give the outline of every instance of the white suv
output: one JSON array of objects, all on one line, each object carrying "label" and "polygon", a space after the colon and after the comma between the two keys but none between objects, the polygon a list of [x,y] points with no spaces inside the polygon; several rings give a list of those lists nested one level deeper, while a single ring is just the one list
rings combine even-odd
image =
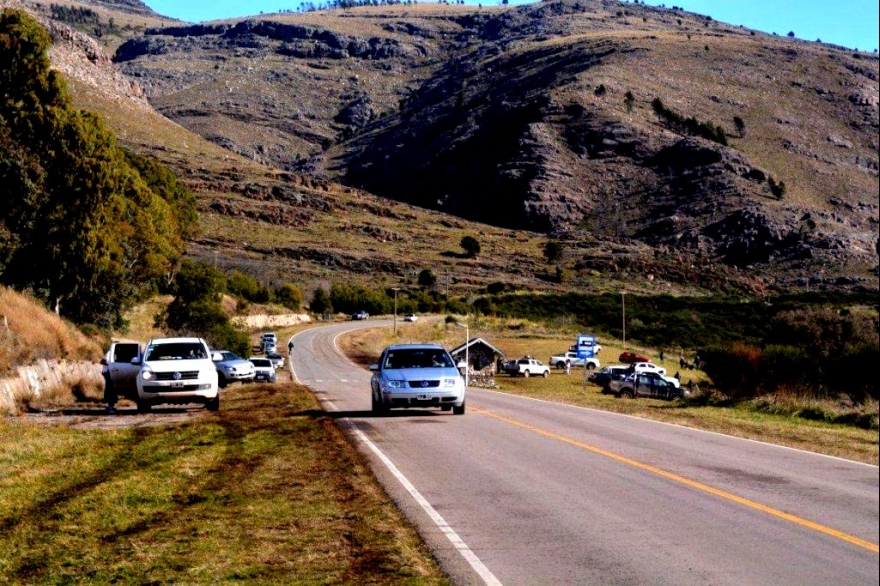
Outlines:
[{"label": "white suv", "polygon": [[155,404],[175,404],[202,403],[211,411],[217,411],[219,407],[218,374],[205,340],[198,338],[180,338],[159,338],[151,340],[147,345],[140,371],[137,376],[137,407],[139,412],[148,412]]}]

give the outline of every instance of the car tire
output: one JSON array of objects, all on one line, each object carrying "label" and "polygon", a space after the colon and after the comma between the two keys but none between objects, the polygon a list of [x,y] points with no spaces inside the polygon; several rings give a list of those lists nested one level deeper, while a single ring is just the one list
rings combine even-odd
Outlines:
[{"label": "car tire", "polygon": [[556,365],[557,369],[562,370],[563,370],[567,367],[566,366],[564,362],[558,362]]},{"label": "car tire", "polygon": [[591,371],[595,369],[596,367],[594,363],[587,363],[587,367],[586,365],[587,370]]},{"label": "car tire", "polygon": [[137,412],[142,414],[151,412],[152,408],[151,404],[147,402],[138,400],[140,401],[136,401]]},{"label": "car tire", "polygon": [[215,412],[219,411],[220,405],[220,399],[219,395],[213,399],[208,401],[205,405],[208,411]]},{"label": "car tire", "polygon": [[227,387],[229,383],[227,378],[226,378],[224,374],[218,372],[218,386],[221,388],[225,388]]},{"label": "car tire", "polygon": [[459,406],[453,406],[453,414],[456,415],[464,415],[466,411],[466,402],[463,401],[461,405]]},{"label": "car tire", "polygon": [[546,378],[550,375],[549,370],[544,370],[542,374],[543,377]]},{"label": "car tire", "polygon": [[632,390],[628,389],[624,389],[619,392],[617,396],[622,399],[630,399],[634,398],[634,395]]},{"label": "car tire", "polygon": [[378,414],[382,414],[386,413],[388,409],[378,397],[374,392],[371,396],[372,400],[372,411]]}]

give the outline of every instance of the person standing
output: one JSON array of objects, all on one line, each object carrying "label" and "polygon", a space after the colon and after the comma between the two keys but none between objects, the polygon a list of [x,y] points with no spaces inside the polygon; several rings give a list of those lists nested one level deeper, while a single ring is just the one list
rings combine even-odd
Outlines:
[{"label": "person standing", "polygon": [[110,350],[104,356],[104,360],[102,360],[102,376],[104,380],[104,390],[103,399],[107,406],[107,413],[112,415],[116,413],[116,409],[115,407],[118,401],[118,394],[115,389],[110,372],[110,363],[112,358],[110,355]]}]

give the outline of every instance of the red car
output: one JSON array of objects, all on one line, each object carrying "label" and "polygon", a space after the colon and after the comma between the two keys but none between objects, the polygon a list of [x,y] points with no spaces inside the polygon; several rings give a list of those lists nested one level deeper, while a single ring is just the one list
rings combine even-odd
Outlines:
[{"label": "red car", "polygon": [[619,357],[619,361],[624,363],[647,362],[652,361],[648,357],[633,352],[627,351],[623,351]]}]

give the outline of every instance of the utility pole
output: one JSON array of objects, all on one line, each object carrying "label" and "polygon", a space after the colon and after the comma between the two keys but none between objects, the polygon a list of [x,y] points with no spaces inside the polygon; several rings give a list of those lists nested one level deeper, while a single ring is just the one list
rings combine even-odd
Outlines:
[{"label": "utility pole", "polygon": [[394,308],[393,329],[393,333],[395,337],[397,333],[397,296],[399,287],[393,287],[394,295]]}]

